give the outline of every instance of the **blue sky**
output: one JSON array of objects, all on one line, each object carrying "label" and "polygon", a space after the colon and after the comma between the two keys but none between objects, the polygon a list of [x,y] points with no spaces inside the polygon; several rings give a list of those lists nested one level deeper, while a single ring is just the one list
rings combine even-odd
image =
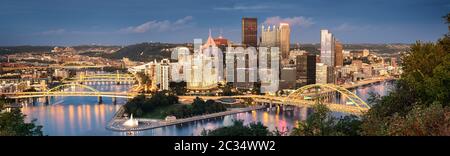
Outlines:
[{"label": "blue sky", "polygon": [[218,36],[221,31],[223,36],[235,42],[240,42],[241,26],[241,20],[242,16],[257,17],[260,24],[273,24],[281,21],[291,23],[291,43],[319,43],[320,29],[329,29],[342,43],[411,43],[417,40],[428,41],[434,41],[448,31],[441,17],[450,12],[450,1],[446,0],[291,0],[167,0],[25,0],[2,0],[0,7],[0,45],[71,45],[88,44],[123,45],[154,41],[179,43],[192,42],[194,38],[206,38],[208,34],[208,29],[212,29],[213,36]]}]

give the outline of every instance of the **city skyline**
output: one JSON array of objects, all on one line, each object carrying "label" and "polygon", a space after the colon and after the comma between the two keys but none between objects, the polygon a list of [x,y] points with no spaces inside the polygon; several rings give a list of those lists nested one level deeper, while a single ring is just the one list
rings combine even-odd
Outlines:
[{"label": "city skyline", "polygon": [[320,43],[320,29],[328,29],[339,38],[342,43],[412,43],[417,40],[432,41],[446,32],[447,28],[442,22],[442,17],[450,7],[450,2],[438,0],[430,1],[422,1],[418,0],[389,2],[384,0],[367,2],[362,2],[349,0],[345,3],[316,1],[302,1],[298,2],[284,1],[273,2],[265,1],[248,1],[244,2],[234,1],[198,1],[201,5],[196,3],[180,1],[172,2],[156,1],[134,1],[126,6],[121,2],[109,2],[98,1],[86,3],[75,1],[60,2],[48,0],[44,2],[24,2],[6,1],[0,8],[5,11],[0,14],[0,20],[8,21],[0,26],[0,46],[29,45],[61,45],[66,46],[86,44],[117,45],[126,45],[145,42],[191,43],[195,37],[206,39],[208,35],[208,29],[212,28],[213,38],[221,34],[235,43],[241,43],[241,17],[258,17],[258,28],[261,24],[270,25],[276,25],[281,22],[289,23],[291,28],[291,43]]}]

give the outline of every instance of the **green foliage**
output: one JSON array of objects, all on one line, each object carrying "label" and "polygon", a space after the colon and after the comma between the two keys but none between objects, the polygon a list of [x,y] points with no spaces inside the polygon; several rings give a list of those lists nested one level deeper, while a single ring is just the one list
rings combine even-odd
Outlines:
[{"label": "green foliage", "polygon": [[396,135],[405,136],[450,136],[450,107],[442,107],[442,105],[436,102],[429,106],[428,107],[419,105],[414,107],[408,114],[404,116],[396,115],[390,118],[390,123],[387,129],[387,135],[391,135],[398,136]]},{"label": "green foliage", "polygon": [[225,106],[223,104],[216,102],[212,100],[207,100],[206,102],[201,99],[197,97],[193,102],[191,105],[187,106],[188,105],[184,105],[181,107],[175,107],[169,111],[168,111],[164,114],[168,115],[172,115],[177,117],[178,118],[184,118],[199,115],[207,114],[225,111],[227,110]]},{"label": "green foliage", "polygon": [[176,94],[177,95],[185,95],[187,90],[186,88],[187,84],[185,81],[180,81],[182,82],[170,82],[169,85],[170,90]]},{"label": "green foliage", "polygon": [[360,135],[360,128],[361,122],[358,117],[352,115],[343,117],[344,118],[337,119],[333,117],[329,108],[325,104],[319,103],[313,107],[314,113],[313,113],[307,117],[306,121],[302,121],[298,122],[298,126],[293,129],[290,135],[297,136],[355,136]]},{"label": "green foliage", "polygon": [[230,82],[227,83],[223,85],[221,84],[220,83],[218,87],[222,90],[222,95],[226,96],[230,96],[235,95],[237,94],[237,90],[235,90],[232,83]]},{"label": "green foliage", "polygon": [[165,91],[161,91],[163,92],[157,92],[149,98],[146,98],[145,95],[140,95],[134,98],[129,101],[124,105],[125,109],[125,112],[129,114],[133,114],[137,117],[141,117],[148,113],[154,112],[153,111],[157,108],[170,106],[178,103],[178,97],[175,95]]},{"label": "green foliage", "polygon": [[24,121],[26,116],[19,110],[21,109],[13,109],[9,112],[3,111],[4,105],[10,101],[4,98],[3,98],[1,99],[0,100],[0,136],[42,136],[43,134],[41,130],[42,126],[35,125],[36,120],[32,120],[29,124]]},{"label": "green foliage", "polygon": [[260,122],[256,123],[251,123],[247,126],[243,125],[243,121],[237,120],[235,120],[232,126],[228,126],[219,128],[214,130],[203,130],[201,134],[203,136],[267,136],[274,135],[268,129],[268,128],[261,123]]},{"label": "green foliage", "polygon": [[[404,71],[401,76],[401,79],[396,82],[395,87],[388,95],[383,97],[377,96],[372,96],[370,102],[373,106],[362,118],[363,123],[361,127],[363,135],[450,135],[449,129],[450,85],[450,42],[448,33],[436,43],[424,43],[418,42],[411,46],[411,50],[402,56],[402,65]],[[446,17],[449,24],[449,13]]]},{"label": "green foliage", "polygon": [[137,80],[139,84],[140,85],[142,86],[147,85],[147,86],[151,85],[151,81],[150,77],[143,72],[137,72],[136,75]]}]

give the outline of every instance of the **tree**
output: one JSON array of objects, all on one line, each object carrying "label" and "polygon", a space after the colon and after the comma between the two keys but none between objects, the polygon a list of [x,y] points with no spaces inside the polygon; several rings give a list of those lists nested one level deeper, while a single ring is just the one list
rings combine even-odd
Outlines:
[{"label": "tree", "polygon": [[232,126],[228,126],[219,128],[212,130],[203,130],[201,133],[202,136],[268,136],[273,134],[268,130],[268,128],[261,123],[260,122],[256,123],[251,123],[247,126],[244,125],[243,121],[239,120],[234,120]]},{"label": "tree", "polygon": [[170,82],[169,85],[170,88],[172,92],[173,92],[177,95],[185,95],[187,90],[186,87],[187,85],[185,81],[180,81],[182,82]]},{"label": "tree", "polygon": [[331,112],[327,106],[321,103],[318,103],[313,107],[314,113],[310,114],[306,120],[307,121],[298,122],[298,127],[294,128],[292,133],[291,134],[291,135],[300,136],[326,136],[335,135],[333,127],[335,120],[330,114]]},{"label": "tree", "polygon": [[38,125],[35,124],[36,119],[33,119],[29,124],[24,121],[26,116],[19,110],[21,109],[13,109],[9,112],[3,112],[4,106],[9,100],[3,98],[1,99],[0,100],[0,136],[42,136],[43,134],[42,130],[42,126]]},{"label": "tree", "polygon": [[236,94],[235,90],[234,92],[233,89],[233,84],[230,82],[226,83],[225,85],[221,85],[220,84],[219,89],[221,89],[224,96],[231,96]]},{"label": "tree", "polygon": [[[449,104],[450,96],[450,45],[449,32],[443,38],[439,39],[437,43],[423,43],[419,41],[412,45],[410,51],[402,55],[402,65],[404,71],[401,76],[401,79],[396,82],[395,87],[387,96],[381,97],[372,95],[370,102],[373,106],[362,118],[363,122],[361,126],[363,135],[450,135],[448,131],[449,125],[444,123],[448,121],[450,102]],[[450,13],[445,16],[447,24],[450,24],[449,18]]]}]

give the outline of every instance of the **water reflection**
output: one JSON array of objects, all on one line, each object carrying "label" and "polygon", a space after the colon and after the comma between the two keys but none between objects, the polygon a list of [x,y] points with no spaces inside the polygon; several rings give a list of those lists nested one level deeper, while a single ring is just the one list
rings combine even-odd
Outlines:
[{"label": "water reflection", "polygon": [[[299,108],[297,107],[292,110],[284,111],[278,108],[271,111],[263,110],[253,111],[226,116],[218,118],[159,128],[144,131],[132,132],[119,132],[107,130],[105,127],[107,123],[113,116],[120,106],[126,102],[126,99],[117,98],[117,104],[112,104],[111,98],[103,98],[103,104],[98,104],[97,97],[54,97],[50,99],[50,105],[45,105],[44,99],[37,99],[37,103],[25,105],[21,110],[28,116],[27,120],[34,118],[38,119],[37,123],[43,126],[44,135],[97,135],[106,136],[110,135],[123,136],[135,135],[139,136],[146,135],[183,136],[200,135],[203,130],[211,130],[219,127],[232,125],[233,120],[243,120],[245,125],[254,122],[261,122],[271,130],[283,130],[287,128],[291,129],[296,126],[297,121],[306,120],[307,116],[312,110],[308,108]],[[374,92],[385,96],[393,82],[388,82],[370,86],[362,87],[352,91],[364,100],[367,100],[369,92]],[[125,91],[129,89],[130,85],[90,85],[101,91]],[[332,113],[336,116],[342,115],[342,113]]]}]

